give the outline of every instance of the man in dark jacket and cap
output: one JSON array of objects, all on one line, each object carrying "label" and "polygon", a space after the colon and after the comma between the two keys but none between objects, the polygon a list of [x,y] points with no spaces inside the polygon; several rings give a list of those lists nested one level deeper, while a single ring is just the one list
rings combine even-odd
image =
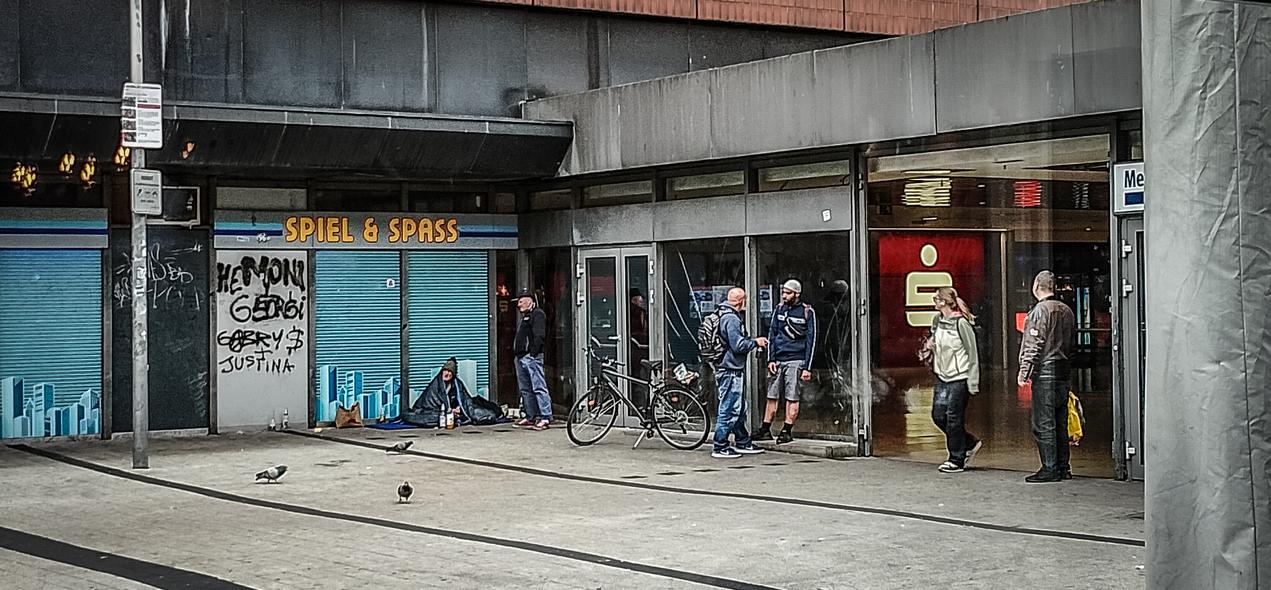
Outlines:
[{"label": "man in dark jacket and cap", "polygon": [[544,373],[543,354],[546,338],[547,323],[545,314],[536,304],[533,294],[528,290],[522,290],[517,297],[517,304],[520,314],[513,347],[518,384],[522,400],[523,417],[516,425],[526,427],[532,427],[536,430],[544,430],[549,427],[552,419],[552,405]]}]

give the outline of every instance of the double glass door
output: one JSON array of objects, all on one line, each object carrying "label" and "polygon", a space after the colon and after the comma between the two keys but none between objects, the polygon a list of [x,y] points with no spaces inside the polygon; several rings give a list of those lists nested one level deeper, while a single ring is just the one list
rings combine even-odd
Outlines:
[{"label": "double glass door", "polygon": [[[599,365],[586,353],[589,346],[598,356],[617,360],[627,375],[645,381],[651,377],[643,362],[650,359],[650,321],[654,297],[650,288],[654,266],[651,246],[580,251],[581,283],[579,290],[580,330],[579,382],[586,385],[578,391],[582,394],[599,375]],[[618,381],[619,393],[628,396],[639,406],[643,406],[648,394],[647,387],[624,381]],[[621,425],[638,425],[638,418],[634,416],[620,416]]]}]

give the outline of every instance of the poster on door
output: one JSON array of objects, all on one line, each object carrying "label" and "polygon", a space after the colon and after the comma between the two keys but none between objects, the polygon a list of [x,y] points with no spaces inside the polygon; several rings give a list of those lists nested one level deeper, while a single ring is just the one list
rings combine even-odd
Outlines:
[{"label": "poster on door", "polygon": [[223,251],[217,252],[216,287],[217,320],[215,343],[219,426],[266,425],[271,419],[280,420],[284,411],[302,423],[307,413],[306,393],[309,369],[308,303],[309,277],[306,252],[264,251]]}]

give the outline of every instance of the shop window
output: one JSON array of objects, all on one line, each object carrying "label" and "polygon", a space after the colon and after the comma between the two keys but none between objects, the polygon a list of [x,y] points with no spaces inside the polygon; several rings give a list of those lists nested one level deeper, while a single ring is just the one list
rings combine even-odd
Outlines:
[{"label": "shop window", "polygon": [[[798,280],[804,288],[799,302],[810,306],[815,317],[816,333],[812,341],[811,380],[800,385],[800,412],[795,427],[796,432],[846,437],[855,440],[853,405],[853,373],[852,354],[854,338],[851,289],[850,236],[848,232],[791,235],[755,238],[759,286],[751,304],[759,314],[760,335],[769,335],[774,310],[782,304],[781,286],[788,279]],[[775,424],[783,423],[785,414],[782,403]],[[756,413],[762,412],[762,406],[757,406]]]},{"label": "shop window", "polygon": [[307,191],[303,188],[278,188],[217,186],[216,191],[216,208],[224,210],[268,210],[301,211],[307,209]]},{"label": "shop window", "polygon": [[541,210],[555,210],[568,209],[572,207],[572,189],[557,189],[537,192],[530,194],[530,210],[540,211]]},{"label": "shop window", "polygon": [[[544,354],[544,367],[553,406],[554,415],[565,416],[577,392],[575,381],[574,336],[574,303],[572,297],[572,263],[569,248],[535,249],[529,253],[530,273],[529,284],[538,304],[543,310],[547,318],[548,331]],[[514,304],[511,313],[516,317]]]},{"label": "shop window", "polygon": [[[730,288],[744,285],[744,259],[743,240],[738,237],[665,243],[662,250],[663,270],[664,359],[670,368],[680,363],[702,370],[703,379],[700,390],[707,407],[713,407],[715,398],[715,382],[711,371],[699,366],[698,348],[695,335],[703,317],[725,301]],[[752,295],[751,306],[758,304]]]},{"label": "shop window", "polygon": [[745,190],[745,173],[741,171],[731,171],[727,172],[668,178],[666,186],[666,198],[669,200],[744,194]]},{"label": "shop window", "polygon": [[1129,145],[1129,159],[1133,161],[1140,161],[1144,159],[1143,133],[1141,129],[1126,131],[1124,138]]},{"label": "shop window", "polygon": [[488,197],[485,193],[473,192],[447,192],[411,191],[409,195],[410,211],[424,213],[475,213],[484,212]]},{"label": "shop window", "polygon": [[838,161],[822,162],[760,169],[758,189],[762,192],[830,187],[848,185],[851,181],[851,163],[848,159]]},{"label": "shop window", "polygon": [[652,202],[653,193],[653,185],[651,180],[591,186],[583,189],[583,207],[644,203]]},{"label": "shop window", "polygon": [[1030,425],[1031,388],[1015,384],[1023,319],[1036,302],[1031,294],[1031,281],[1040,270],[1052,270],[1059,279],[1058,296],[1076,312],[1077,327],[1071,389],[1081,398],[1087,421],[1083,445],[1072,448],[1072,465],[1077,474],[1113,476],[1112,429],[1111,304],[1114,290],[1110,286],[1108,135],[1098,135],[871,158],[869,162],[868,211],[871,280],[871,363],[877,375],[873,401],[874,453],[908,457],[938,463],[946,459],[943,436],[930,417],[935,377],[915,354],[937,313],[931,301],[933,292],[941,286],[954,286],[973,312],[980,364],[980,393],[971,399],[967,414],[970,431],[986,443],[976,461],[979,466],[1032,470],[1038,465]]},{"label": "shop window", "polygon": [[515,193],[501,192],[493,194],[491,202],[491,212],[498,214],[513,214],[517,212],[517,197]]},{"label": "shop window", "polygon": [[401,210],[401,194],[399,189],[375,190],[317,189],[313,191],[313,209],[317,211],[346,212],[385,212]]},{"label": "shop window", "polygon": [[495,281],[494,290],[495,304],[496,364],[494,368],[497,375],[497,387],[492,397],[497,404],[517,407],[521,405],[513,351],[515,334],[519,321],[515,300],[512,299],[520,289],[517,274],[517,250],[497,250],[495,254]]}]

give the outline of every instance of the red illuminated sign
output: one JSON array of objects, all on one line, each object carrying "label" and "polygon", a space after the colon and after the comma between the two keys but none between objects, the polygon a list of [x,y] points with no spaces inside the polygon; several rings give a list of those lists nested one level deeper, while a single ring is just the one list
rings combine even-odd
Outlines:
[{"label": "red illuminated sign", "polygon": [[915,354],[937,313],[932,302],[935,291],[940,287],[953,286],[974,310],[986,296],[985,233],[933,233],[893,232],[879,234],[878,239],[881,366],[891,368],[922,366]]}]

